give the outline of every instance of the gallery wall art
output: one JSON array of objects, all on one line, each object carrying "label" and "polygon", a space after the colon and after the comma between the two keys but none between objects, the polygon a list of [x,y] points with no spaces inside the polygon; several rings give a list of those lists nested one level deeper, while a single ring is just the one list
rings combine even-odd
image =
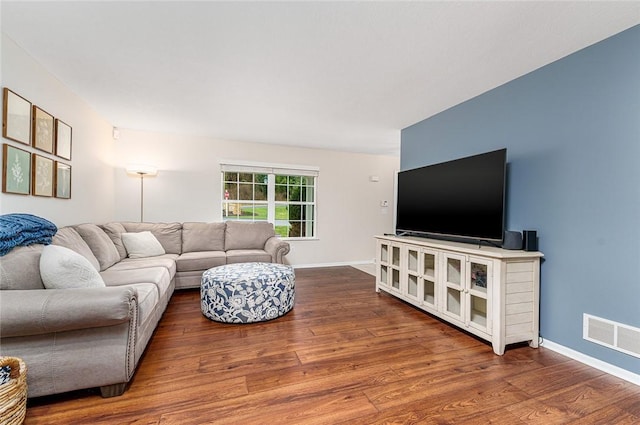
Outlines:
[{"label": "gallery wall art", "polygon": [[32,106],[30,102],[8,89],[4,87],[3,118],[3,137],[26,145],[30,145],[31,117]]},{"label": "gallery wall art", "polygon": [[12,143],[3,143],[2,154],[2,193],[67,199],[71,199],[71,164],[59,161],[58,158],[67,161],[72,161],[72,127],[61,119],[55,117],[40,106],[33,103],[6,87],[3,90],[3,106],[2,137]]},{"label": "gallery wall art", "polygon": [[33,147],[48,153],[54,153],[54,120],[53,116],[49,114],[39,107],[34,105],[33,108],[33,127],[32,131],[33,137]]},{"label": "gallery wall art", "polygon": [[5,193],[10,193],[24,195],[29,195],[31,186],[31,154],[26,151],[5,143],[3,146],[3,173],[2,191]]},{"label": "gallery wall art", "polygon": [[55,197],[65,199],[71,199],[71,166],[60,162],[56,161],[55,170]]}]

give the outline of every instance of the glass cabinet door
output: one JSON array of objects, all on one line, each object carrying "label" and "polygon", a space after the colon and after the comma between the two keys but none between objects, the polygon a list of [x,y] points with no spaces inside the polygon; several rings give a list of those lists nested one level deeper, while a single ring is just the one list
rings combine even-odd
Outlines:
[{"label": "glass cabinet door", "polygon": [[379,242],[378,247],[378,257],[377,274],[378,284],[380,285],[389,286],[390,282],[389,278],[390,272],[389,268],[389,264],[390,244],[383,242]]},{"label": "glass cabinet door", "polygon": [[395,289],[400,290],[400,271],[397,269],[393,268],[392,270],[391,277],[391,287]]},{"label": "glass cabinet door", "polygon": [[394,266],[399,267],[400,265],[400,247],[398,246],[392,246],[392,257],[391,264]]},{"label": "glass cabinet door", "polygon": [[380,251],[379,249],[380,255],[380,259],[379,257],[380,262],[384,264],[388,264],[389,262],[389,244],[385,243],[380,243]]},{"label": "glass cabinet door", "polygon": [[465,257],[460,255],[450,254],[443,255],[444,275],[444,312],[449,316],[457,319],[463,322],[464,316],[464,310],[465,306],[464,291]]},{"label": "glass cabinet door", "polygon": [[419,289],[419,256],[420,252],[418,248],[410,247],[406,247],[407,259],[407,287],[406,289],[408,297],[418,301],[419,299],[418,295]]},{"label": "glass cabinet door", "polygon": [[469,298],[468,324],[473,327],[488,332],[488,321],[489,313],[487,308],[488,304],[488,300],[491,284],[491,263],[480,259],[470,258],[469,265],[468,284],[469,290],[468,294]]},{"label": "glass cabinet door", "polygon": [[391,268],[390,279],[391,277],[390,284],[391,288],[398,290],[400,290],[401,284],[401,276],[400,272],[401,264],[401,247],[392,243],[391,248],[391,257],[390,270]]},{"label": "glass cabinet door", "polygon": [[436,253],[428,250],[424,250],[421,252],[422,266],[422,299],[423,305],[425,305],[435,309],[437,307],[436,284]]}]

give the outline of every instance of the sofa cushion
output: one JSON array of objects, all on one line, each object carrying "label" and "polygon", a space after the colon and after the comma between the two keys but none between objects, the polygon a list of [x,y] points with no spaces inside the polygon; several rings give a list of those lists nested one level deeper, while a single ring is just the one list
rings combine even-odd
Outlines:
[{"label": "sofa cushion", "polygon": [[231,250],[226,252],[227,258],[227,264],[236,263],[259,262],[272,262],[272,255],[263,250],[259,249],[239,249],[237,250]]},{"label": "sofa cushion", "polygon": [[107,269],[120,260],[120,256],[114,244],[111,239],[101,228],[94,224],[88,223],[74,226],[75,229],[85,241],[98,261],[100,266],[100,271]]},{"label": "sofa cushion", "polygon": [[152,285],[155,289],[156,295],[155,300],[162,300],[162,305],[156,305],[155,319],[159,320],[170,297],[173,291],[172,280],[167,269],[163,267],[153,267],[149,268],[142,268],[133,270],[117,271],[110,269],[101,273],[101,275],[104,279],[107,286],[129,286],[136,287],[139,285]]},{"label": "sofa cushion", "polygon": [[43,248],[40,259],[39,268],[40,272],[45,288],[50,289],[86,288],[93,287],[104,287],[105,283],[98,272],[86,258],[70,249],[61,246],[49,245]]},{"label": "sofa cushion", "polygon": [[127,253],[121,238],[121,234],[126,232],[126,230],[121,223],[110,223],[104,224],[100,226],[110,238],[114,244],[119,254],[121,260],[127,257]]},{"label": "sofa cushion", "polygon": [[213,251],[224,251],[224,243],[226,223],[213,223],[191,222],[183,222],[182,243],[182,252]]},{"label": "sofa cushion", "polygon": [[167,292],[171,282],[171,278],[167,269],[163,267],[151,267],[149,268],[143,268],[132,270],[114,270],[110,269],[100,273],[107,287],[108,286],[116,286],[131,285],[141,283],[150,283],[156,286],[160,298]]},{"label": "sofa cushion", "polygon": [[147,283],[130,285],[136,292],[136,297],[138,301],[138,316],[136,334],[135,354],[136,362],[138,362],[155,330],[162,310],[161,301],[157,293],[154,289],[155,285]]},{"label": "sofa cushion", "polygon": [[182,224],[177,222],[167,223],[146,223],[125,222],[121,223],[127,232],[135,232],[150,231],[158,240],[163,247],[166,253],[177,254],[181,254],[182,244]]},{"label": "sofa cushion", "polygon": [[139,268],[162,267],[168,270],[171,278],[175,277],[176,269],[176,260],[179,256],[175,254],[165,254],[160,256],[135,259],[131,259],[127,258],[116,264],[106,271],[141,269]]},{"label": "sofa cushion", "polygon": [[267,240],[275,235],[273,224],[266,222],[251,222],[230,221],[226,222],[225,241],[225,250],[250,249],[263,249]]},{"label": "sofa cushion", "polygon": [[41,253],[44,246],[39,244],[27,246],[19,246],[12,249],[9,253],[4,256],[0,257],[0,290],[45,289],[40,275],[39,266]]},{"label": "sofa cushion", "polygon": [[97,259],[86,242],[85,242],[77,231],[71,227],[60,228],[54,237],[52,242],[54,245],[66,247],[85,257],[94,267],[98,272],[100,269],[100,265]]},{"label": "sofa cushion", "polygon": [[177,258],[176,263],[177,271],[181,272],[188,271],[204,271],[210,268],[226,264],[226,254],[222,251],[199,251],[195,252],[186,252]]},{"label": "sofa cushion", "polygon": [[129,259],[152,257],[165,254],[164,248],[152,233],[148,231],[142,231],[144,232],[132,233],[125,233],[121,234],[123,243],[127,251]]},{"label": "sofa cushion", "polygon": [[145,328],[145,324],[150,320],[154,320],[157,316],[155,312],[158,305],[159,297],[157,289],[155,285],[151,283],[139,283],[130,285],[136,292],[136,297],[138,305],[138,328]]}]

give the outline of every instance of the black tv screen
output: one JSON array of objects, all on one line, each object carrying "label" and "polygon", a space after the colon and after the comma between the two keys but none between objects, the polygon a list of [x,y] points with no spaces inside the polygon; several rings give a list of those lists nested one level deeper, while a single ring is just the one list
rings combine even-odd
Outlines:
[{"label": "black tv screen", "polygon": [[441,163],[399,172],[397,186],[396,233],[441,237],[494,241],[502,241],[504,232],[505,206],[506,149],[494,151]]}]

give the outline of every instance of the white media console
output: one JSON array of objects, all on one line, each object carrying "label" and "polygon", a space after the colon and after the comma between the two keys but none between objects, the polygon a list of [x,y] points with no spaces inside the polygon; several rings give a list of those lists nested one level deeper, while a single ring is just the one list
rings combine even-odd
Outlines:
[{"label": "white media console", "polygon": [[539,335],[539,277],[541,253],[506,249],[414,237],[376,236],[376,292],[382,290],[479,337],[491,342],[495,353],[502,356],[507,344],[528,341],[531,347],[537,347]]}]

